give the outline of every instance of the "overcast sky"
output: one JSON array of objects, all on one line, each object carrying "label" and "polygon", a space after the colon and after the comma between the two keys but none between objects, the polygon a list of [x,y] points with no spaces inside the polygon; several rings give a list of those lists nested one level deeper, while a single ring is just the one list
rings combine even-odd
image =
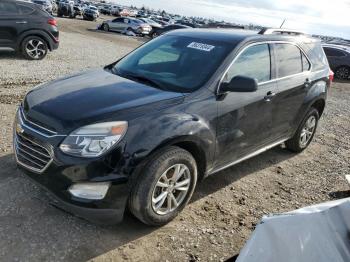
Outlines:
[{"label": "overcast sky", "polygon": [[141,7],[144,5],[156,9],[163,9],[170,12],[188,16],[201,16],[245,24],[251,23],[275,27],[279,27],[285,17],[287,20],[284,27],[305,31],[309,33],[337,36],[350,39],[350,0],[282,0],[278,1],[274,0],[171,0],[114,0],[115,2],[125,5],[134,5]]}]

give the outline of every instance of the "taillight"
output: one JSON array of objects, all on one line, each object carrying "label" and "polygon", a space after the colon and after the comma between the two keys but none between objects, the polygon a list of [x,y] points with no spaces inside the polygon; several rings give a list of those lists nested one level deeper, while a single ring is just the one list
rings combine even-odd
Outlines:
[{"label": "taillight", "polygon": [[57,26],[57,20],[53,19],[49,19],[48,21],[48,25],[49,24],[53,26]]},{"label": "taillight", "polygon": [[329,78],[330,82],[333,82],[334,78],[334,73],[331,69],[329,73]]}]

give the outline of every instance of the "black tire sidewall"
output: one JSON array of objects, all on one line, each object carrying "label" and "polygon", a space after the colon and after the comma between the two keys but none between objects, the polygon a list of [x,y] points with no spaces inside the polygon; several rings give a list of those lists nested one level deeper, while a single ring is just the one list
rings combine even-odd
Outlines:
[{"label": "black tire sidewall", "polygon": [[[319,119],[320,118],[318,110],[314,108],[310,109],[299,126],[296,133],[295,134],[292,139],[291,139],[286,143],[287,147],[288,148],[295,152],[301,152],[307,148],[313,140],[315,134],[317,130]],[[316,124],[313,133],[311,137],[305,146],[303,147],[300,146],[300,138],[302,130],[305,125],[306,122],[312,115],[316,117]]]},{"label": "black tire sidewall", "polygon": [[[48,53],[49,49],[47,44],[45,40],[43,38],[36,36],[28,36],[22,41],[21,48],[21,52],[24,57],[29,60],[41,60],[45,58]],[[31,40],[40,40],[45,46],[45,51],[46,51],[44,55],[37,59],[30,56],[25,49],[26,44]]]},{"label": "black tire sidewall", "polygon": [[[177,216],[184,208],[190,199],[194,191],[197,181],[197,168],[195,160],[190,153],[182,149],[175,147],[171,147],[159,153],[156,157],[152,158],[143,170],[138,179],[137,184],[134,189],[131,197],[133,201],[129,201],[131,212],[144,223],[155,226],[163,225],[169,222]],[[184,164],[189,168],[191,176],[191,181],[190,188],[185,198],[176,210],[166,215],[160,215],[155,212],[152,207],[152,197],[154,188],[160,177],[167,169],[176,164]]]}]

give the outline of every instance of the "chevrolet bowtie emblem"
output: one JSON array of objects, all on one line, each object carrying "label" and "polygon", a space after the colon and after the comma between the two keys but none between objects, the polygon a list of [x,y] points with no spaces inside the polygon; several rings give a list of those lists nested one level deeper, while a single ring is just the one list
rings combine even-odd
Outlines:
[{"label": "chevrolet bowtie emblem", "polygon": [[17,123],[16,127],[16,131],[19,135],[20,134],[24,133],[24,130],[19,123],[18,125]]}]

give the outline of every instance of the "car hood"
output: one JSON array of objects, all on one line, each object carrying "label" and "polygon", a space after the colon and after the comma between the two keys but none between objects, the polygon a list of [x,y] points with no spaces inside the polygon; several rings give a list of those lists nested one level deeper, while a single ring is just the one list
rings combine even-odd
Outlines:
[{"label": "car hood", "polygon": [[23,110],[26,117],[36,123],[58,132],[63,133],[69,132],[78,127],[88,124],[105,121],[129,120],[144,114],[150,113],[156,110],[160,110],[182,102],[184,97],[183,93],[169,92],[123,78],[102,69],[100,69],[68,77],[38,86],[27,94],[23,104]]}]

